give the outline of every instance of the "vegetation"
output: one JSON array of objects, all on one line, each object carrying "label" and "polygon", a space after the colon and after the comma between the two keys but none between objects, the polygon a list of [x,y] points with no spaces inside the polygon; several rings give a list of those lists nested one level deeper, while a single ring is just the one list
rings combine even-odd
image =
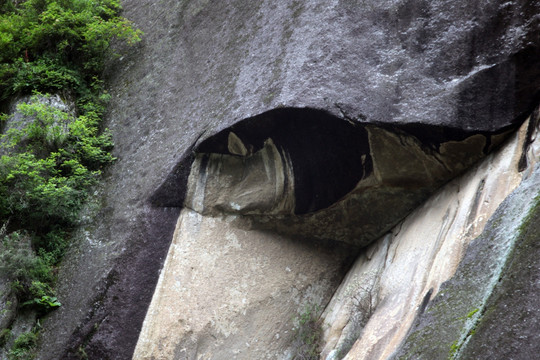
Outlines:
[{"label": "vegetation", "polygon": [[[100,126],[109,96],[103,86],[102,73],[106,61],[115,55],[111,50],[113,41],[130,45],[139,41],[141,32],[134,29],[129,21],[119,15],[121,9],[118,0],[0,0],[0,108],[5,110],[14,99],[30,99],[17,107],[17,118],[0,112],[0,195],[0,275],[9,279],[18,298],[20,309],[31,308],[43,314],[61,305],[54,295],[55,266],[60,262],[67,247],[70,232],[76,224],[91,187],[98,182],[103,167],[115,161],[110,152],[113,145],[110,132]],[[16,359],[31,351],[35,344],[35,333],[31,332],[15,340],[10,357]],[[66,109],[61,99],[75,103],[75,109]]]},{"label": "vegetation", "polygon": [[4,329],[0,330],[0,347],[2,347],[10,340],[11,336],[11,330],[9,329]]},{"label": "vegetation", "polygon": [[295,360],[315,360],[319,359],[320,351],[320,346],[323,333],[320,320],[319,321],[320,309],[318,305],[308,304],[303,311],[294,321],[297,324],[295,328],[295,337],[294,344],[296,349]]},{"label": "vegetation", "polygon": [[22,334],[15,340],[13,345],[11,349],[8,354],[8,360],[25,360],[32,359],[32,353],[35,349],[37,342],[37,335],[35,331],[30,331]]},{"label": "vegetation", "polygon": [[103,89],[99,79],[113,39],[121,39],[130,44],[140,41],[140,31],[134,30],[128,20],[119,16],[120,6],[118,0],[0,0],[0,98],[4,100],[17,93],[23,92],[30,93],[34,91],[75,95],[83,112],[88,112],[87,105],[94,110],[104,110],[96,100]]}]

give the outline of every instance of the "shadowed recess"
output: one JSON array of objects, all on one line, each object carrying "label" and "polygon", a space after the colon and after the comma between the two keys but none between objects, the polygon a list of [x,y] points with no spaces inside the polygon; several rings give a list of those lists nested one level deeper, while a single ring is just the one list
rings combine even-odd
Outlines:
[{"label": "shadowed recess", "polygon": [[323,111],[311,109],[279,108],[241,121],[204,141],[197,147],[196,152],[209,153],[230,154],[228,147],[229,133],[234,133],[243,143],[247,151],[247,156],[261,149],[266,139],[272,139],[278,149],[288,154],[291,158],[294,176],[295,202],[295,214],[303,214],[316,211],[328,207],[351,191],[361,179],[369,175],[372,171],[367,132],[363,127],[337,118]]}]

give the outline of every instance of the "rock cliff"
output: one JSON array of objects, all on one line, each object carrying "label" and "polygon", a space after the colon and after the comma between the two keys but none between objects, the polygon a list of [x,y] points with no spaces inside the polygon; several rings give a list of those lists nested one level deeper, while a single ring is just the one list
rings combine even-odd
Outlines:
[{"label": "rock cliff", "polygon": [[[536,261],[538,175],[537,108],[540,84],[539,1],[495,1],[259,1],[233,0],[225,2],[124,0],[125,15],[146,33],[137,49],[108,67],[111,102],[106,124],[114,132],[116,162],[92,200],[100,206],[89,209],[60,271],[58,295],[64,305],[45,321],[38,359],[265,359],[289,359],[320,355],[325,359],[449,358],[507,358],[508,349],[523,360],[532,353],[539,324],[530,320],[520,330],[529,340],[521,340],[502,327],[497,318],[516,324],[535,317],[534,292]],[[305,326],[318,336],[314,346],[306,345]],[[505,349],[493,345],[492,332],[507,340]],[[518,313],[504,310],[513,302]]]},{"label": "rock cliff", "polygon": [[[321,359],[388,359],[406,341],[397,356],[404,359],[417,358],[433,359],[458,356],[473,329],[486,315],[488,299],[494,291],[497,280],[504,275],[505,263],[510,262],[522,246],[535,246],[535,227],[530,232],[528,245],[518,238],[532,223],[540,197],[538,192],[540,149],[539,141],[527,142],[537,138],[538,118],[535,113],[506,144],[463,175],[447,184],[385,235],[361,252],[344,278],[343,268],[351,261],[351,244],[345,246],[335,239],[320,245],[304,229],[295,235],[281,236],[261,229],[251,216],[250,204],[263,213],[268,208],[260,200],[273,201],[276,196],[267,196],[267,186],[258,180],[253,187],[249,180],[260,171],[250,165],[259,158],[253,154],[244,163],[249,169],[230,172],[222,156],[207,160],[206,182],[201,181],[201,164],[195,160],[188,184],[188,197],[179,219],[175,234],[135,351],[134,359],[187,359],[200,357],[215,359],[270,359],[313,358],[314,354],[305,352],[298,343],[302,316],[320,316],[314,309],[324,310],[317,327],[309,329],[314,337],[320,330]],[[428,324],[430,338],[424,334],[424,314],[432,314],[434,308],[444,308],[427,319],[436,325]],[[524,345],[516,352],[526,358],[535,351]],[[528,337],[536,340],[536,322],[531,322]],[[408,335],[415,320],[423,333]],[[232,183],[241,186],[244,194],[226,188]],[[216,188],[220,190],[218,199],[204,196]],[[529,306],[527,316],[534,317],[539,309]],[[275,176],[257,176],[279,184]],[[211,212],[201,204],[218,204]],[[525,158],[528,166],[520,171],[519,164]],[[513,293],[514,303],[525,300]],[[266,143],[261,152],[268,148],[275,149],[275,145]],[[512,334],[503,334],[507,341],[512,341]],[[245,175],[240,182],[233,174]],[[479,331],[472,339],[486,335]],[[473,246],[467,251],[469,242],[474,239]],[[266,221],[277,221],[272,216]],[[486,346],[486,338],[480,344]]]}]

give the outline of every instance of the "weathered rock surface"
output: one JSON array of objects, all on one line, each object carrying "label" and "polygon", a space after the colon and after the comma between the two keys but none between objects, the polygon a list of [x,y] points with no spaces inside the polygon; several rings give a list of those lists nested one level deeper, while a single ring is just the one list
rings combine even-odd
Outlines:
[{"label": "weathered rock surface", "polygon": [[[528,177],[501,205],[490,220],[481,236],[472,242],[454,277],[442,285],[439,293],[416,320],[407,339],[393,358],[406,359],[436,359],[440,358],[477,359],[529,359],[537,357],[540,325],[538,321],[538,297],[538,256],[540,193],[540,164],[529,167]],[[535,159],[540,160],[539,146],[537,139]]]},{"label": "weathered rock surface", "polygon": [[[94,220],[83,227],[60,273],[59,293],[63,306],[46,320],[39,359],[77,359],[81,348],[92,359],[130,359],[170,243],[181,206],[185,199],[187,180],[195,157],[192,150],[213,136],[242,122],[281,108],[322,111],[341,121],[380,127],[405,126],[419,142],[408,143],[415,149],[454,140],[454,131],[467,134],[453,150],[446,152],[454,164],[470,161],[469,146],[484,153],[491,147],[484,134],[491,136],[521,122],[536,104],[539,84],[538,1],[332,1],[247,1],[211,2],[206,0],[174,1],[125,0],[125,16],[133,20],[146,34],[142,46],[109,70],[112,101],[107,123],[115,136],[117,163],[110,169],[106,182],[95,196],[102,210],[88,217]],[[319,203],[305,196],[303,212],[326,209],[348,193],[337,192]],[[234,141],[228,152],[241,157],[250,151],[242,134],[232,131],[244,142],[244,148]],[[379,164],[381,171],[391,172],[404,164]],[[380,145],[404,140],[392,136]],[[447,146],[428,151],[443,154]],[[349,178],[351,190],[358,184]]]},{"label": "weathered rock surface", "polygon": [[[536,134],[531,136],[526,123],[509,143],[464,175],[446,185],[388,234],[375,242],[358,258],[323,314],[325,337],[322,359],[388,359],[408,335],[406,344],[397,357],[405,359],[448,359],[453,341],[461,345],[461,332],[464,337],[471,328],[467,314],[475,309],[482,309],[500,274],[504,264],[510,257],[520,225],[535,202],[538,190],[540,153],[540,145]],[[410,327],[418,316],[432,320],[439,327],[423,327],[409,335]],[[530,138],[537,139],[526,152],[528,168],[521,173],[519,169],[524,147]],[[482,234],[474,243],[484,242],[480,251],[475,244],[468,252],[463,265],[459,265],[469,241]],[[506,202],[512,201],[511,207],[499,205],[519,185],[522,178],[527,179]],[[441,285],[453,275],[458,265],[461,269],[453,280]],[[458,290],[450,285],[452,281],[467,288]],[[533,124],[537,130],[538,119],[534,117]],[[523,266],[536,266],[534,260]],[[492,358],[503,358],[498,351]],[[446,312],[437,311],[441,306]],[[536,329],[533,323],[529,330]],[[483,230],[489,219],[488,228]]]},{"label": "weathered rock surface", "polygon": [[254,229],[251,220],[236,216],[220,217],[206,217],[185,208],[180,216],[178,225],[134,354],[134,359],[264,359],[291,358],[294,353],[295,327],[301,314],[315,304],[322,310],[322,306],[327,303],[353,258],[354,252],[349,248],[328,243],[314,245],[313,239],[286,237]]}]

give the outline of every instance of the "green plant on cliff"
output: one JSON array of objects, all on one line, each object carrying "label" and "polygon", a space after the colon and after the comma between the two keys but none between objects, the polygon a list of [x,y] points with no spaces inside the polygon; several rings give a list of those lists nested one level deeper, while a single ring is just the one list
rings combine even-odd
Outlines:
[{"label": "green plant on cliff", "polygon": [[12,334],[10,329],[4,329],[0,330],[0,347],[2,347],[11,339],[12,335]]},{"label": "green plant on cliff", "polygon": [[15,339],[13,346],[8,354],[8,360],[28,360],[34,358],[34,353],[37,342],[37,335],[35,331],[30,331],[22,334]]},{"label": "green plant on cliff", "polygon": [[320,320],[319,321],[320,309],[319,305],[308,304],[298,316],[293,321],[295,323],[295,336],[294,345],[296,352],[293,360],[314,360],[319,359],[321,342],[323,333]]},{"label": "green plant on cliff", "polygon": [[[0,0],[0,109],[6,109],[13,100],[28,95],[34,95],[26,102],[17,106],[18,118],[0,113],[0,201],[0,274],[12,281],[12,288],[19,299],[19,306],[33,308],[42,313],[61,306],[54,294],[55,267],[60,261],[67,247],[70,230],[78,223],[79,215],[93,185],[98,182],[103,168],[115,160],[110,152],[113,145],[110,133],[100,125],[110,96],[105,91],[102,76],[105,63],[116,56],[112,50],[112,43],[132,45],[140,40],[141,32],[133,28],[129,21],[120,16],[120,0]],[[34,345],[16,341],[10,356],[16,359]],[[75,103],[75,108],[68,111],[50,104],[59,98]]]},{"label": "green plant on cliff", "polygon": [[30,0],[22,1],[2,0],[0,10],[0,99],[7,99],[15,93],[37,91],[57,93],[68,93],[76,96],[82,105],[98,95],[95,91],[96,79],[100,90],[99,81],[106,59],[111,53],[111,42],[116,38],[132,44],[140,40],[140,31],[134,29],[129,21],[119,15],[121,8],[118,0]]},{"label": "green plant on cliff", "polygon": [[[18,111],[31,120],[22,126],[11,128],[3,136],[5,148],[18,150],[0,157],[0,219],[17,222],[17,226],[30,230],[50,240],[60,232],[59,228],[68,227],[76,223],[79,211],[87,195],[87,189],[97,181],[102,167],[110,163],[114,160],[109,151],[113,147],[109,132],[99,133],[98,118],[84,115],[71,119],[67,113],[45,104],[36,96],[30,103],[18,105]],[[50,252],[54,249],[44,249]]]}]

